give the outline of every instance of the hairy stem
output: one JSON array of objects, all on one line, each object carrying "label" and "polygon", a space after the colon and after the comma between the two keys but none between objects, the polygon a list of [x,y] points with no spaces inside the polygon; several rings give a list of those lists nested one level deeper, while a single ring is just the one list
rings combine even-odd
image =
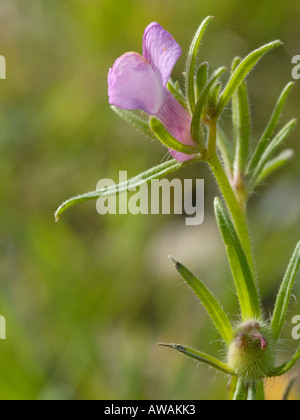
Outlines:
[{"label": "hairy stem", "polygon": [[243,379],[241,378],[239,378],[238,381],[235,394],[233,400],[237,400],[235,401],[242,400],[246,400],[247,396],[247,387]]},{"label": "hairy stem", "polygon": [[206,159],[209,165],[212,170],[230,213],[241,242],[248,259],[249,264],[254,274],[254,261],[248,225],[246,213],[246,205],[245,201],[240,202],[232,188],[225,171],[215,151],[216,137],[216,124],[211,124],[210,130],[209,147],[207,157]]}]

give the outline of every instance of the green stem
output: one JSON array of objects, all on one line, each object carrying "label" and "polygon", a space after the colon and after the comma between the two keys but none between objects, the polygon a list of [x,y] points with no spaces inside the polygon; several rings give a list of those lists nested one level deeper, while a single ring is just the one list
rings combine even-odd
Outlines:
[{"label": "green stem", "polygon": [[[234,224],[241,243],[247,258],[251,270],[254,277],[255,275],[254,260],[248,224],[246,212],[248,195],[246,190],[242,183],[234,190],[223,166],[216,152],[217,125],[215,120],[211,120],[209,124],[209,129],[208,149],[205,158],[209,165],[214,175],[232,218]],[[253,384],[248,391],[248,400],[264,399],[264,387],[262,381],[258,384]],[[233,400],[243,400],[247,399],[247,387],[243,379],[239,378],[237,384]]]},{"label": "green stem", "polygon": [[248,262],[254,275],[254,261],[252,252],[252,248],[250,238],[246,213],[246,206],[244,202],[241,206],[234,192],[228,179],[224,169],[216,153],[213,153],[209,153],[207,157],[207,161],[211,168],[221,191],[223,195],[224,199],[232,217],[233,222],[237,231],[240,240],[244,250],[247,256]]},{"label": "green stem", "polygon": [[252,401],[258,400],[257,399],[257,384],[258,383],[254,382],[249,385],[247,400]]},{"label": "green stem", "polygon": [[256,400],[260,401],[264,401],[265,399],[264,383],[262,379],[258,381],[257,388]]},{"label": "green stem", "polygon": [[243,379],[239,377],[236,390],[233,400],[246,400],[247,396],[247,387]]}]

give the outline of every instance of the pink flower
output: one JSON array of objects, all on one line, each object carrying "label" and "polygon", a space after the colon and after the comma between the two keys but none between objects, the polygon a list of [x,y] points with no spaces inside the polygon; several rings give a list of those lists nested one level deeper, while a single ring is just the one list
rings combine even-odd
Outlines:
[{"label": "pink flower", "polygon": [[[109,103],[123,109],[130,110],[139,109],[159,119],[172,136],[182,143],[188,145],[195,146],[190,133],[191,116],[175,98],[171,94],[166,87],[172,71],[176,63],[182,52],[180,47],[172,36],[157,23],[153,22],[146,28],[143,38],[143,56],[135,52],[127,52],[116,60],[108,75],[108,87]],[[171,154],[177,161],[185,161],[194,157],[170,149]]]}]

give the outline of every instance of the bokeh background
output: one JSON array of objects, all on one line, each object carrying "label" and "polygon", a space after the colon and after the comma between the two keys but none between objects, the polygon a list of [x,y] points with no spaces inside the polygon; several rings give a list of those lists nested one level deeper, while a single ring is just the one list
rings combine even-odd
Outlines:
[{"label": "bokeh background", "polygon": [[[160,162],[165,156],[165,150],[134,131],[110,110],[107,99],[107,71],[117,57],[129,50],[141,51],[143,29],[152,21],[157,21],[174,35],[185,52],[175,67],[174,77],[181,81],[188,45],[201,20],[208,15],[215,15],[201,48],[201,59],[210,62],[213,69],[221,65],[229,66],[235,55],[244,56],[253,49],[273,39],[282,38],[284,46],[270,53],[249,76],[248,83],[253,121],[252,134],[254,145],[266,123],[281,89],[291,79],[292,57],[300,53],[299,0],[290,0],[283,5],[281,0],[241,1],[122,0],[54,0],[50,1],[0,0],[0,52],[7,60],[7,81],[0,80],[0,312],[7,320],[7,340],[0,342],[0,399],[225,399],[227,381],[222,376],[170,350],[157,346],[159,342],[178,342],[193,346],[217,356],[222,354],[222,346],[206,314],[189,288],[182,283],[167,257],[171,254],[199,274],[216,293],[233,319],[237,319],[238,307],[224,249],[213,218],[212,203],[218,192],[206,166],[193,166],[181,171],[176,177],[205,179],[206,202],[205,223],[197,227],[186,227],[181,216],[98,216],[93,201],[73,208],[55,225],[53,215],[58,204],[72,195],[95,189],[98,180],[108,177],[117,180],[119,170],[127,170],[130,177]],[[249,216],[252,228],[260,284],[267,315],[272,310],[278,286],[300,234],[299,214],[300,150],[298,127],[286,143],[297,151],[294,160],[258,190],[251,203]],[[299,116],[300,86],[297,82],[285,108],[282,123]],[[291,324],[286,324],[280,360],[285,360],[299,344],[291,339]],[[299,275],[287,321],[299,313]],[[272,381],[269,387],[269,399],[280,395],[287,382],[285,378],[279,382]],[[292,396],[297,399],[300,395],[299,382]],[[229,121],[230,114],[224,114],[224,122]]]}]

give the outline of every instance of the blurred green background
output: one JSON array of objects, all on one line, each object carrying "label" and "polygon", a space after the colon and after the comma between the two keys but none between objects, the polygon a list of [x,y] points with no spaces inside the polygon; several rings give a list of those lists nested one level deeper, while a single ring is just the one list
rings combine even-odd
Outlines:
[{"label": "blurred green background", "polygon": [[[226,399],[226,379],[170,350],[156,346],[160,341],[185,343],[215,355],[222,355],[222,348],[206,314],[190,290],[180,280],[167,258],[170,253],[201,276],[217,294],[227,311],[237,320],[238,308],[224,250],[212,213],[212,200],[218,192],[206,167],[192,166],[173,176],[206,178],[206,212],[204,225],[187,228],[181,216],[98,216],[93,201],[69,210],[56,225],[53,216],[54,210],[65,199],[75,194],[95,189],[98,180],[108,177],[117,180],[119,170],[126,170],[132,176],[160,162],[166,151],[137,133],[118,118],[108,107],[106,74],[117,57],[129,50],[141,51],[143,29],[152,21],[157,21],[175,36],[185,52],[175,68],[174,77],[181,81],[188,45],[201,20],[208,15],[215,15],[201,48],[201,59],[210,62],[213,68],[222,65],[229,66],[235,55],[243,56],[262,44],[278,38],[284,40],[284,46],[270,53],[249,76],[248,83],[253,121],[252,138],[257,140],[266,123],[281,89],[291,79],[292,57],[300,52],[299,0],[291,0],[283,5],[281,0],[253,1],[161,0],[63,0],[42,1],[0,0],[0,52],[7,60],[7,81],[0,80],[0,312],[7,320],[7,340],[0,342],[0,399]],[[299,212],[300,152],[299,131],[298,127],[287,143],[297,151],[293,161],[259,190],[251,202],[250,217],[262,293],[267,316],[272,309],[276,291],[294,247],[300,236]],[[297,82],[285,109],[282,123],[299,116],[300,86]],[[279,361],[287,358],[299,343],[291,340],[291,323],[286,328]],[[299,275],[287,321],[299,313]],[[272,381],[270,388],[272,395],[285,386]],[[228,113],[223,116],[225,124],[231,117]]]}]

